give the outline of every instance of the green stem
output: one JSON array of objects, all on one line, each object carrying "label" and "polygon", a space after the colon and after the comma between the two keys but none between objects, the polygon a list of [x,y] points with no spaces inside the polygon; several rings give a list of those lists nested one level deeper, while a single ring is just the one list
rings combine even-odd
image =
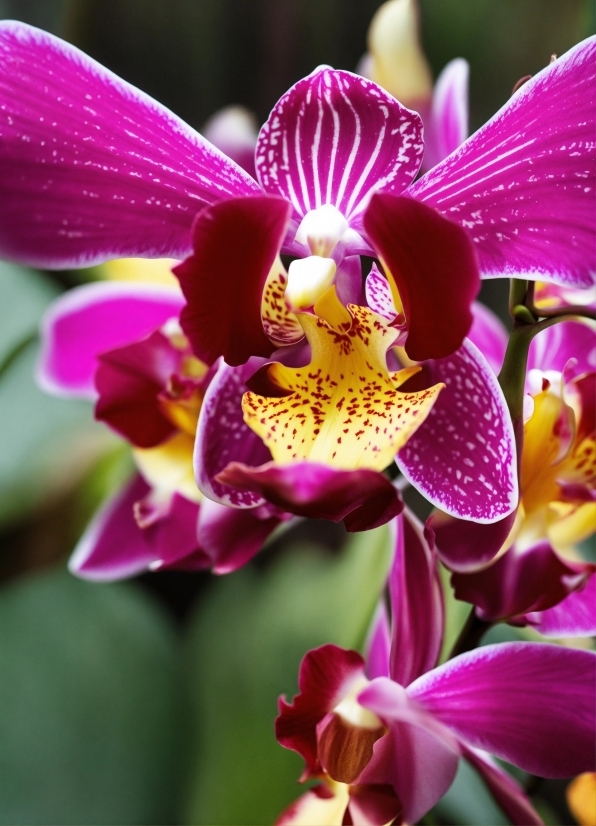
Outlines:
[{"label": "green stem", "polygon": [[11,366],[18,358],[25,349],[37,339],[38,331],[34,331],[26,336],[18,342],[17,342],[0,363],[0,379],[4,376]]},{"label": "green stem", "polygon": [[474,606],[472,608],[465,624],[449,655],[449,659],[476,648],[484,635],[494,624],[480,619],[476,614]]}]

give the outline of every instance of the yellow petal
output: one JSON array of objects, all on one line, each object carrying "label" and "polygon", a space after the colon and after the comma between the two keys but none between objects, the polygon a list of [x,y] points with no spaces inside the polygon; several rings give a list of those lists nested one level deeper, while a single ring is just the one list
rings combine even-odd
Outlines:
[{"label": "yellow petal", "polygon": [[123,258],[106,262],[101,267],[104,277],[110,280],[139,281],[166,285],[179,289],[179,283],[171,271],[172,267],[180,262],[176,259],[165,258],[161,259],[129,258]]},{"label": "yellow petal", "polygon": [[261,315],[263,327],[266,335],[274,342],[284,345],[288,345],[300,341],[304,336],[304,332],[297,318],[289,309],[285,300],[285,294],[288,278],[284,267],[278,255],[277,256],[268,275],[263,292],[261,307]]},{"label": "yellow petal", "polygon": [[160,493],[167,494],[179,493],[192,501],[199,502],[202,496],[195,484],[192,459],[193,455],[194,437],[184,432],[179,432],[162,444],[156,447],[147,449],[135,448],[133,454],[137,465],[142,475],[149,484]]},{"label": "yellow petal", "polygon": [[341,826],[349,800],[349,785],[334,782],[330,780],[327,784],[333,796],[326,798],[318,797],[312,792],[308,792],[296,801],[292,808],[292,814],[283,816],[283,826]]},{"label": "yellow petal", "polygon": [[596,502],[586,502],[579,504],[555,501],[550,503],[547,515],[547,534],[554,548],[562,551],[585,540],[593,534],[596,528]]},{"label": "yellow petal", "polygon": [[396,332],[385,319],[365,307],[349,305],[349,312],[339,303],[333,286],[315,307],[327,317],[305,314],[298,316],[312,350],[311,364],[302,368],[291,368],[275,362],[269,369],[269,379],[290,394],[281,398],[264,397],[250,391],[243,396],[244,420],[263,440],[279,465],[308,460],[346,469],[363,467],[381,471],[391,463],[397,452],[426,418],[443,384],[418,392],[402,393],[396,389],[419,368],[410,368],[389,374],[386,365],[386,352],[395,340]]},{"label": "yellow petal", "polygon": [[428,102],[432,95],[432,77],[430,69],[421,47],[419,37],[418,8],[415,0],[389,0],[378,9],[371,23],[368,34],[368,45],[371,56],[370,77],[406,106],[414,107]]},{"label": "yellow petal", "polygon": [[581,826],[596,826],[596,773],[583,773],[575,778],[569,785],[566,792],[567,802],[570,810],[574,817]]}]

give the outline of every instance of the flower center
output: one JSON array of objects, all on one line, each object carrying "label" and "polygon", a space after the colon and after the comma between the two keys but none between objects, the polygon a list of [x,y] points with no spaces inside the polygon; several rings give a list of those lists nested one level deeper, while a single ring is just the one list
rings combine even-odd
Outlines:
[{"label": "flower center", "polygon": [[326,204],[306,213],[295,235],[297,241],[308,246],[313,255],[325,258],[330,256],[337,244],[342,238],[348,228],[348,222],[339,210],[334,205]]}]

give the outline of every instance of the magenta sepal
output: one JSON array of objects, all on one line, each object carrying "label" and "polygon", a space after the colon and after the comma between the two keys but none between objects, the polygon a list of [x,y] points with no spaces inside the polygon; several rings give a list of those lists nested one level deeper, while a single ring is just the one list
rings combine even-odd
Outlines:
[{"label": "magenta sepal", "polygon": [[556,605],[546,610],[526,614],[523,619],[546,637],[557,638],[596,636],[596,575],[592,574],[587,580],[585,586],[574,591]]}]

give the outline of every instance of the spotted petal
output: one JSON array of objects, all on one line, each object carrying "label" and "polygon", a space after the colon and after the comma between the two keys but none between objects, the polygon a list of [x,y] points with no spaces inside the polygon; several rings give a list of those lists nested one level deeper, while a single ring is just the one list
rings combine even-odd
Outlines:
[{"label": "spotted petal", "polygon": [[397,462],[404,475],[437,507],[451,515],[481,523],[491,523],[502,519],[516,509],[518,498],[515,440],[510,415],[502,392],[494,374],[479,351],[470,341],[466,340],[461,348],[450,357],[424,363],[423,372],[409,381],[407,387],[427,386],[442,380],[446,386],[425,422],[398,454]]},{"label": "spotted petal", "polygon": [[409,194],[440,211],[468,231],[478,251],[480,267],[483,277],[525,277],[579,287],[594,284],[594,249],[595,143],[593,129],[595,114],[594,84],[596,80],[596,38],[592,37],[579,44],[536,75],[516,92],[497,114],[454,153],[424,176],[409,190]]},{"label": "spotted petal", "polygon": [[395,339],[395,331],[384,319],[365,307],[349,306],[349,312],[339,304],[332,288],[327,315],[330,321],[316,315],[300,314],[300,320],[312,349],[312,361],[306,368],[291,368],[275,362],[268,368],[268,379],[281,390],[276,398],[248,392],[242,401],[246,423],[264,440],[277,463],[286,464],[307,459],[346,469],[365,467],[381,471],[391,463],[397,451],[424,421],[441,389],[440,383],[423,391],[403,394],[396,388],[412,374],[412,369],[389,374],[386,367],[386,351]]},{"label": "spotted petal", "polygon": [[422,125],[418,115],[404,107],[375,83],[346,71],[337,71],[324,65],[297,83],[278,101],[260,132],[256,152],[257,175],[266,192],[282,195],[292,203],[295,216],[302,217],[309,211],[325,204],[332,204],[351,222],[364,210],[372,191],[379,189],[400,194],[414,178],[420,165],[423,150]]},{"label": "spotted petal", "polygon": [[72,46],[47,33],[18,22],[0,21],[0,252],[3,256],[39,267],[57,268],[83,266],[122,256],[182,257],[190,251],[190,227],[195,214],[205,205],[227,197],[258,192],[258,187],[249,176],[174,114]]}]

